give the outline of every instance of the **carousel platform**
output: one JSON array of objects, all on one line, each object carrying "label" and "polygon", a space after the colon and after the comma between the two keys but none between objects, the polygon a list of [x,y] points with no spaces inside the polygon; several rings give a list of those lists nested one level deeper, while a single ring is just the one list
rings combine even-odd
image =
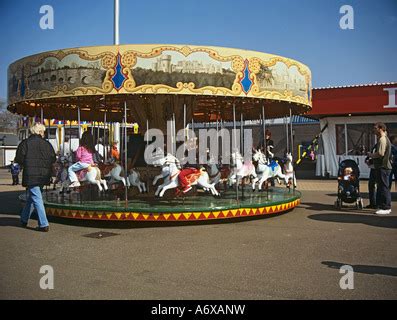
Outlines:
[{"label": "carousel platform", "polygon": [[[219,199],[200,191],[184,196],[161,198],[156,198],[149,194],[137,194],[126,203],[124,200],[110,199],[109,195],[101,196],[91,200],[86,200],[79,194],[73,194],[62,196],[56,191],[44,191],[43,196],[47,214],[51,216],[73,219],[112,221],[156,221],[160,222],[177,221],[181,222],[229,219],[239,219],[247,217],[274,215],[289,211],[300,204],[301,195],[300,191],[279,187],[272,187],[269,191],[253,192],[247,188],[243,193],[239,190],[239,200],[236,201],[236,190],[226,190]],[[25,202],[25,195],[20,195],[20,201]]]}]

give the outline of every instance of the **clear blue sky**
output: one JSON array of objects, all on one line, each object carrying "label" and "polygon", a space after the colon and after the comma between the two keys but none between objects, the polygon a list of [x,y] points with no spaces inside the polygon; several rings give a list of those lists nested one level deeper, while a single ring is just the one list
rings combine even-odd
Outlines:
[{"label": "clear blue sky", "polygon": [[[124,44],[145,43],[157,43],[211,45],[249,49],[277,54],[296,59],[308,65],[312,71],[314,87],[325,86],[397,81],[397,0],[391,0],[272,0],[247,0],[243,1],[229,0],[174,0],[170,1],[158,0],[120,0],[121,9],[120,24],[120,42]],[[8,65],[19,58],[43,51],[73,47],[96,45],[109,45],[113,43],[113,0],[0,0],[0,41],[1,45],[0,64],[0,98],[7,98],[6,75]],[[39,8],[46,4],[52,5],[55,12],[55,30],[41,30],[39,26],[40,15]],[[339,25],[340,16],[339,9],[343,4],[349,4],[354,8],[355,30],[340,30]]]}]

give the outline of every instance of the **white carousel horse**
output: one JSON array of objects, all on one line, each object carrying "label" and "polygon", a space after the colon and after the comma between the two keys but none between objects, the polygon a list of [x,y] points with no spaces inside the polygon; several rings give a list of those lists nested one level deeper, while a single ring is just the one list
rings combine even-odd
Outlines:
[{"label": "white carousel horse", "polygon": [[294,173],[292,153],[287,153],[286,158],[286,162],[284,165],[284,173],[285,177],[284,177],[287,187],[289,188],[292,182],[295,188],[297,187],[296,177]]},{"label": "white carousel horse", "polygon": [[280,185],[280,180],[279,182],[278,178],[285,179],[285,177],[280,166],[276,161],[272,160],[271,160],[269,164],[266,157],[261,151],[262,150],[256,150],[253,156],[253,159],[258,162],[257,168],[257,172],[259,177],[258,186],[258,191],[262,190],[262,184],[270,178],[277,178],[277,179]]},{"label": "white carousel horse", "polygon": [[209,160],[207,165],[208,169],[207,169],[210,180],[210,183],[214,183],[216,185],[220,182],[226,183],[230,174],[230,170],[228,166],[223,166],[219,167],[217,161],[212,155]]},{"label": "white carousel horse", "polygon": [[130,185],[133,186],[137,187],[140,193],[145,193],[147,192],[146,188],[145,183],[140,180],[140,176],[139,172],[135,171],[136,170],[131,169],[127,180]]},{"label": "white carousel horse", "polygon": [[[101,179],[101,172],[99,168],[95,166],[90,166],[86,169],[81,170],[77,172],[76,172],[79,182],[86,182],[90,184],[94,184],[97,185],[100,192],[108,190],[108,186],[107,185],[106,180]],[[69,179],[65,179],[67,180],[62,184],[62,189],[67,188],[68,188],[69,183]]]},{"label": "white carousel horse", "polygon": [[[109,185],[110,184],[112,184],[116,182],[120,181],[124,184],[123,185],[128,187],[130,186],[129,179],[126,180],[124,176],[123,175],[123,169],[121,165],[117,163],[105,163],[107,164],[102,164],[100,165],[104,173],[104,177],[106,178],[110,177]],[[111,170],[109,172],[109,168],[110,166]]]},{"label": "white carousel horse", "polygon": [[[163,197],[165,191],[175,188],[179,187],[179,181],[178,176],[181,171],[178,167],[179,160],[168,152],[167,156],[162,159],[158,160],[158,164],[169,167],[169,177],[165,179],[165,181],[156,189],[155,196]],[[201,171],[197,179],[190,184],[193,185],[197,185],[205,189],[208,189],[215,196],[219,196],[218,192],[215,188],[214,184],[210,184],[209,179],[208,173],[204,171]]]},{"label": "white carousel horse", "polygon": [[236,183],[239,183],[240,179],[244,179],[246,177],[253,177],[252,182],[252,189],[255,190],[255,185],[258,180],[257,174],[255,170],[255,166],[252,163],[252,161],[243,161],[243,158],[241,154],[237,151],[236,151],[231,154],[232,159],[232,163],[234,166],[229,177],[229,186],[231,186]]},{"label": "white carousel horse", "polygon": [[[161,166],[162,168],[161,173],[153,178],[153,186],[155,186],[160,179],[163,179],[163,184],[165,184],[169,183],[170,173],[170,167],[163,161],[165,157],[164,154],[163,150],[159,147],[154,155],[153,154],[153,159],[152,163],[155,167],[157,166]],[[175,165],[176,163],[178,169],[180,170],[181,168],[180,162],[175,156]]]},{"label": "white carousel horse", "polygon": [[[116,182],[121,181],[124,187],[127,186],[127,187],[134,186],[138,188],[140,193],[146,192],[146,187],[144,183],[140,181],[140,177],[139,173],[132,169],[130,171],[126,181],[124,174],[123,175],[124,170],[120,164],[116,163],[109,163],[107,164],[101,164],[102,171],[108,171],[104,175],[104,177],[110,177],[109,183],[112,184]],[[109,171],[110,167],[112,169]]]}]

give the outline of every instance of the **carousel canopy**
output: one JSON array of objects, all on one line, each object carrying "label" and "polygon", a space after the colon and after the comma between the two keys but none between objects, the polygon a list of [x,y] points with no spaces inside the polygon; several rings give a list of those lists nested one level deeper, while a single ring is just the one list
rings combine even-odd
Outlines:
[{"label": "carousel canopy", "polygon": [[103,121],[106,115],[106,121],[121,122],[124,115],[124,104],[127,109],[127,121],[144,126],[148,118],[151,127],[164,128],[166,122],[175,114],[176,123],[179,128],[183,125],[184,118],[201,122],[215,121],[221,119],[228,121],[233,120],[233,104],[238,115],[243,114],[244,119],[259,119],[264,105],[266,118],[280,117],[289,114],[304,114],[311,110],[311,72],[307,66],[289,58],[259,52],[227,48],[180,45],[115,45],[66,49],[41,53],[18,60],[8,67],[8,109],[12,112],[29,116],[39,116],[43,114],[45,118],[77,120],[79,111],[81,121]]}]

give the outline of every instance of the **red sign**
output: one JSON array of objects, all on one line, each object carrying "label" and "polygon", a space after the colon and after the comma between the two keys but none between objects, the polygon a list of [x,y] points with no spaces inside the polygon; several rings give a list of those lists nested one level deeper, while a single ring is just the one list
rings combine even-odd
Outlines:
[{"label": "red sign", "polygon": [[312,109],[308,114],[308,115],[321,117],[338,115],[379,114],[397,114],[397,83],[388,83],[386,84],[378,84],[354,86],[325,88],[313,89]]}]

